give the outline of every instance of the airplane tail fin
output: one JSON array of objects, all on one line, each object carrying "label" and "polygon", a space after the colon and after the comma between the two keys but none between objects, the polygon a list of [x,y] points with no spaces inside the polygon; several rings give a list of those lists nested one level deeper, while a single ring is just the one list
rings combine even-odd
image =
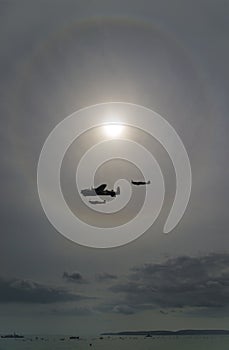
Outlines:
[{"label": "airplane tail fin", "polygon": [[118,186],[116,191],[116,195],[120,195],[120,187]]}]

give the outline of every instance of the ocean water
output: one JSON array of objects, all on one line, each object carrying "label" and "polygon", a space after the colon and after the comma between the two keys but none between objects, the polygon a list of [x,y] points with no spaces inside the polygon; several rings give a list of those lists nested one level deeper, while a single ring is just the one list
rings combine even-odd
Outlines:
[{"label": "ocean water", "polygon": [[140,336],[134,337],[121,337],[117,336],[107,337],[107,336],[102,339],[96,338],[82,338],[79,340],[69,340],[69,337],[63,335],[64,341],[61,336],[39,336],[37,340],[34,335],[33,337],[28,336],[23,339],[0,339],[0,350],[58,350],[62,349],[65,350],[81,349],[110,350],[183,350],[229,350],[229,336],[157,336],[149,338],[145,338]]}]

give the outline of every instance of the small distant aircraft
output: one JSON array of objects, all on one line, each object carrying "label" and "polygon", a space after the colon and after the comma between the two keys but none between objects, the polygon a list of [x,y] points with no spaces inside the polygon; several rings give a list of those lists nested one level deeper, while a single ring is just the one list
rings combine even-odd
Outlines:
[{"label": "small distant aircraft", "polygon": [[96,188],[91,187],[91,189],[85,189],[81,190],[81,194],[84,196],[107,196],[116,197],[116,195],[120,195],[120,187],[117,187],[117,191],[116,192],[112,189],[113,190],[106,190],[107,184],[102,184]]},{"label": "small distant aircraft", "polygon": [[146,181],[137,181],[131,180],[131,183],[134,185],[138,185],[136,186],[143,185],[147,185],[151,183],[150,181],[144,182]]},{"label": "small distant aircraft", "polygon": [[94,204],[92,205],[105,204],[106,202],[106,200],[100,201],[98,201],[94,200],[96,201],[90,200],[89,199],[89,203]]}]

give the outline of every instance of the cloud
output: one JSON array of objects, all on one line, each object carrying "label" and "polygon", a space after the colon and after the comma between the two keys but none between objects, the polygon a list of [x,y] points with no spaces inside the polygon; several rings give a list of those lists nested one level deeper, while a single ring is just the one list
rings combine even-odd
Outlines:
[{"label": "cloud", "polygon": [[62,288],[49,286],[40,284],[36,282],[28,280],[14,279],[8,280],[0,277],[0,303],[39,303],[43,304],[61,302],[78,301],[76,300],[86,299],[87,297],[72,293]]},{"label": "cloud", "polygon": [[104,302],[98,305],[94,308],[95,311],[103,313],[111,313],[127,315],[131,315],[137,312],[137,310],[133,307],[135,306],[130,306],[127,304],[126,304],[121,300],[110,300],[110,301],[106,303]]},{"label": "cloud", "polygon": [[102,273],[101,273],[96,276],[96,280],[100,282],[109,281],[109,280],[113,280],[117,279],[117,275],[112,274],[104,272]]},{"label": "cloud", "polygon": [[112,310],[112,312],[117,313],[128,315],[135,313],[135,310],[131,307],[127,305],[123,304],[119,305],[115,305]]},{"label": "cloud", "polygon": [[78,272],[74,272],[68,273],[69,272],[64,272],[62,277],[68,282],[78,283],[83,284],[88,282],[83,278],[82,274]]},{"label": "cloud", "polygon": [[164,315],[167,315],[169,313],[167,311],[161,310],[159,312]]},{"label": "cloud", "polygon": [[167,310],[171,308],[183,309],[188,308],[194,308],[202,311],[212,309],[223,309],[229,306],[229,254],[212,254],[202,257],[190,257],[184,256],[171,259],[159,264],[153,264],[151,263],[136,267],[132,269],[126,281],[122,283],[116,283],[109,289],[120,299],[120,304],[124,304],[136,311],[153,308]]}]

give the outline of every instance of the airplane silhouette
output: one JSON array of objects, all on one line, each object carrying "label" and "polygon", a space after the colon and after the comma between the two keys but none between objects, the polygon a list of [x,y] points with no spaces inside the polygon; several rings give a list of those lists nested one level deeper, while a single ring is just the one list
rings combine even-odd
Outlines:
[{"label": "airplane silhouette", "polygon": [[146,181],[135,181],[131,180],[131,183],[134,185],[138,185],[136,186],[142,185],[146,185],[152,183],[150,181],[144,182]]},{"label": "airplane silhouette", "polygon": [[120,187],[117,187],[117,191],[116,192],[112,189],[113,190],[105,190],[105,189],[107,186],[107,184],[102,184],[96,188],[91,187],[91,189],[85,189],[81,190],[81,194],[84,196],[107,196],[116,197],[116,195],[120,195]]},{"label": "airplane silhouette", "polygon": [[90,200],[89,201],[90,203],[94,205],[101,204],[105,204],[106,202],[106,200],[100,201],[98,201],[94,200],[96,201]]}]

